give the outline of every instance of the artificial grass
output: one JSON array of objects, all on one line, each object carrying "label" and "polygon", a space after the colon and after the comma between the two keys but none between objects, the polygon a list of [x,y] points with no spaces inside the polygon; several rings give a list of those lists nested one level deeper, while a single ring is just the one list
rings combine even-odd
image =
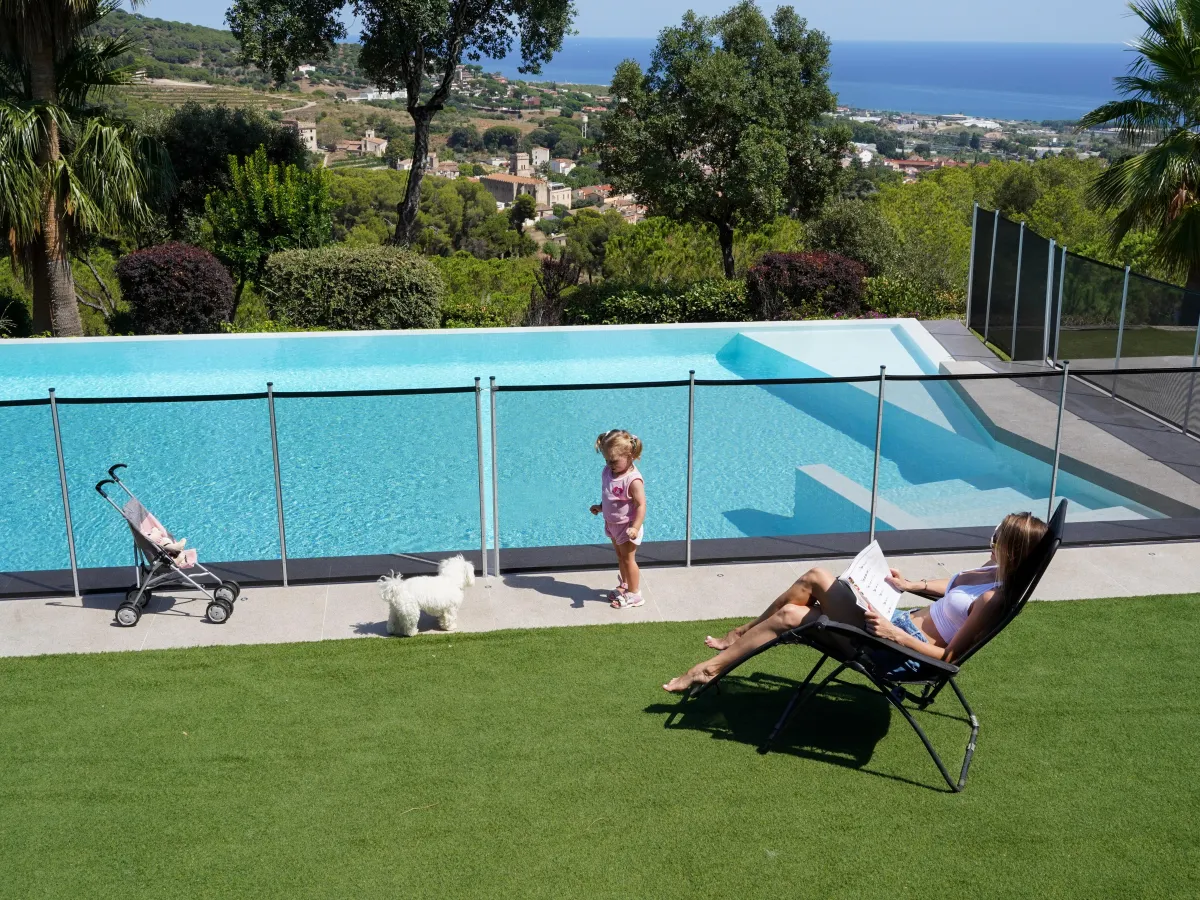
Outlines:
[{"label": "artificial grass", "polygon": [[[1033,605],[965,669],[960,681],[983,724],[966,793],[949,795],[916,737],[882,699],[844,688],[811,703],[770,756],[754,751],[787,699],[777,683],[801,678],[815,659],[811,651],[784,647],[755,658],[720,696],[706,696],[671,730],[662,726],[674,701],[658,685],[702,656],[701,638],[722,623],[680,623],[0,660],[0,897],[739,897],[1154,897],[1194,895],[1199,869],[1200,598],[1158,597]],[[948,692],[921,720],[956,772],[968,730]]]}]

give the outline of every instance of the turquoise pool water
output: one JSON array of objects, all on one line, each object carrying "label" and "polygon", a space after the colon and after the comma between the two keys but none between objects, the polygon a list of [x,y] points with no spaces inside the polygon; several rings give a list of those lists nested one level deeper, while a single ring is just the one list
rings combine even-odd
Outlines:
[{"label": "turquoise pool water", "polygon": [[[111,397],[112,403],[59,406],[80,566],[124,565],[132,555],[122,521],[91,489],[114,461],[128,463],[127,483],[159,517],[209,560],[271,559],[279,553],[267,407],[263,399],[134,404],[121,398],[262,392],[270,380],[278,391],[328,391],[465,386],[494,375],[502,386],[686,380],[690,368],[703,380],[876,374],[883,363],[891,375],[933,373],[944,351],[913,322],[725,326],[15,342],[0,343],[0,401],[42,397],[53,386],[61,397]],[[369,397],[278,398],[276,406],[290,557],[309,557],[467,549],[479,547],[479,494],[474,393]],[[692,535],[697,539],[867,530],[876,408],[875,385],[733,386],[697,387]],[[500,392],[496,397],[501,547],[558,546],[603,541],[600,523],[587,510],[598,497],[601,462],[592,445],[598,432],[623,426],[643,437],[649,509],[647,540],[684,538],[688,388]],[[992,439],[949,383],[888,385],[880,479],[880,529],[990,524],[1013,509],[1045,510],[1050,466]],[[7,511],[0,529],[0,572],[67,567],[67,554],[51,421],[46,407],[0,407],[0,438],[11,451],[2,478]],[[1136,518],[1158,514],[1101,487],[1063,473],[1057,489],[1087,518]],[[485,393],[485,439],[490,430]]]}]

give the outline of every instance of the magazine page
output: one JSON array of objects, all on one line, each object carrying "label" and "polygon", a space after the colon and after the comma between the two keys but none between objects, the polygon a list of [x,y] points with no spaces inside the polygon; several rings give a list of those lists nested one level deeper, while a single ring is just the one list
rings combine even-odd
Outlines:
[{"label": "magazine page", "polygon": [[840,579],[849,585],[855,594],[858,605],[865,610],[869,606],[886,619],[890,619],[897,605],[902,592],[887,582],[890,572],[887,562],[877,541],[873,541],[859,553],[843,574]]}]

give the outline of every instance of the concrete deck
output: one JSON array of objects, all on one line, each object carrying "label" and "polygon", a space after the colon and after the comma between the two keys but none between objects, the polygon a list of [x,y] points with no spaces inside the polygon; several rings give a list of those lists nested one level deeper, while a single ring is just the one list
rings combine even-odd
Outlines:
[{"label": "concrete deck", "polygon": [[[385,635],[386,609],[374,582],[278,588],[247,588],[227,624],[216,626],[205,620],[205,601],[195,594],[157,597],[134,629],[115,626],[112,615],[122,595],[96,595],[80,598],[0,600],[0,656],[147,650],[216,645],[284,643]],[[506,576],[478,582],[468,590],[460,615],[461,632],[634,622],[683,621],[755,616],[813,562],[803,562],[655,568],[642,571],[645,607],[614,611],[602,597],[615,583],[615,569]],[[1037,592],[1037,600],[1058,600],[1200,592],[1200,542],[1061,549]],[[909,577],[942,577],[984,561],[979,552],[899,557],[892,562]],[[836,558],[819,563],[839,573],[849,560]],[[435,621],[422,618],[422,632],[437,632]],[[909,596],[910,606],[924,602]]]}]

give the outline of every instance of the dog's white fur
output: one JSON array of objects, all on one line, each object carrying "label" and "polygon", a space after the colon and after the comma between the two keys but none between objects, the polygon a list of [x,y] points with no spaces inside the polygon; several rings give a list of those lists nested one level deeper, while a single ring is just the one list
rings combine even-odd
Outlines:
[{"label": "dog's white fur", "polygon": [[417,634],[420,613],[424,611],[437,618],[441,629],[445,631],[456,631],[458,610],[463,600],[465,588],[475,583],[474,566],[459,555],[439,562],[437,576],[418,576],[405,579],[395,573],[379,579],[381,595],[389,608],[387,623],[387,634],[410,636]]}]

